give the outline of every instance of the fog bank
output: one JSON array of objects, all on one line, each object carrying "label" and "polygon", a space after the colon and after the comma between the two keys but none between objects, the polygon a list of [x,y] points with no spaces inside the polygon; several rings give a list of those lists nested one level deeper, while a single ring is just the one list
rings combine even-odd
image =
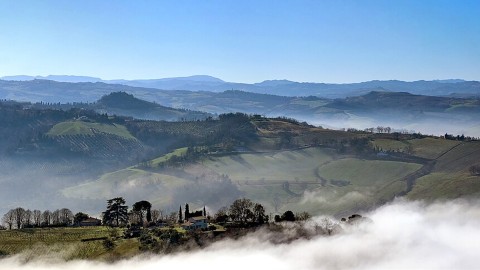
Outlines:
[{"label": "fog bank", "polygon": [[193,267],[200,269],[359,269],[388,269],[392,268],[405,269],[470,269],[479,267],[478,254],[480,247],[480,202],[460,200],[427,205],[421,202],[407,202],[400,200],[363,215],[371,218],[374,222],[356,226],[344,225],[344,231],[334,236],[319,236],[310,240],[298,240],[288,244],[275,245],[265,239],[269,236],[256,233],[236,241],[232,240],[219,241],[205,249],[198,251],[165,256],[142,256],[112,264],[82,261],[48,263],[38,260],[24,264],[22,255],[7,258],[0,261],[0,269],[117,269],[185,269]]}]

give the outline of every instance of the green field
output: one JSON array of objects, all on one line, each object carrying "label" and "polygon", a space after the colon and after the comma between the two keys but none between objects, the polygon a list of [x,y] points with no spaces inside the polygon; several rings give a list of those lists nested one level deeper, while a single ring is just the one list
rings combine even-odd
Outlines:
[{"label": "green field", "polygon": [[[40,256],[46,257],[54,255],[57,259],[59,258],[67,260],[80,259],[108,259],[112,256],[124,258],[138,254],[138,241],[134,239],[124,239],[120,238],[123,234],[123,229],[115,229],[107,227],[99,226],[97,227],[79,227],[57,228],[10,230],[0,231],[0,252],[8,254],[14,254],[22,252],[22,259],[28,260]],[[116,247],[112,251],[108,251],[103,247],[102,240],[92,240],[96,238],[103,238],[108,237],[115,240]]]},{"label": "green field", "polygon": [[96,123],[80,121],[68,121],[57,124],[51,128],[47,135],[52,136],[57,136],[80,135],[95,135],[95,133],[105,133],[114,135],[122,137],[126,139],[135,139],[125,127],[121,125],[117,124],[108,124]]},{"label": "green field", "polygon": [[310,182],[318,180],[315,170],[318,166],[333,159],[334,154],[330,150],[318,148],[307,148],[307,149],[288,151],[283,151],[264,153],[230,155],[221,157],[212,157],[204,161],[202,165],[211,170],[221,174],[228,174],[232,180],[244,183],[247,181],[253,182],[288,181],[305,181]]},{"label": "green field", "polygon": [[158,166],[166,161],[168,161],[171,157],[176,156],[180,156],[184,155],[187,151],[187,147],[183,147],[175,150],[174,151],[167,154],[158,158],[151,160],[151,166],[154,167],[158,167]]},{"label": "green field", "polygon": [[423,199],[430,200],[452,198],[475,196],[476,197],[480,196],[480,177],[471,175],[469,171],[470,166],[480,165],[480,142],[466,142],[458,145],[439,157],[431,174],[425,176],[418,179],[414,188],[407,196],[412,199]]},{"label": "green field", "polygon": [[[221,175],[227,175],[243,195],[264,204],[269,212],[292,210],[299,211],[305,210],[315,214],[327,213],[334,214],[369,208],[387,201],[406,190],[406,177],[420,170],[423,165],[411,161],[363,159],[353,155],[340,155],[333,149],[318,147],[310,147],[296,150],[269,151],[253,153],[239,153],[227,155],[211,155],[177,168],[159,169],[159,165],[175,155],[179,156],[186,152],[186,148],[181,148],[151,161],[149,170],[135,166],[103,175],[97,180],[65,189],[61,192],[68,198],[104,199],[121,195],[128,197],[143,194],[143,198],[151,201],[155,207],[162,208],[172,202],[175,191],[195,182],[195,176],[202,176],[204,180],[213,179]],[[422,198],[456,197],[477,194],[480,190],[478,177],[469,175],[468,168],[480,160],[480,142],[462,142],[433,138],[402,140],[377,139],[373,143],[379,145],[384,149],[395,149],[408,148],[413,155],[436,161],[436,166],[424,176],[418,179],[408,197],[417,199]],[[198,201],[192,203],[202,203]]]}]

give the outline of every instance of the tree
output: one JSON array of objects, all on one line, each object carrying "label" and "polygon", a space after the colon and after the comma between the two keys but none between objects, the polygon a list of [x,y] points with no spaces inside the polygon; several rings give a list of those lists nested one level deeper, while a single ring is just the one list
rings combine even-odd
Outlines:
[{"label": "tree", "polygon": [[305,212],[296,213],[295,216],[295,220],[300,221],[305,221],[311,218],[311,215],[307,212],[303,211]]},{"label": "tree", "polygon": [[137,212],[139,213],[140,223],[144,225],[145,221],[144,219],[146,218],[146,221],[149,222],[151,221],[151,208],[152,206],[150,202],[146,201],[142,200],[144,201],[140,201],[133,204],[133,211]]},{"label": "tree", "polygon": [[106,211],[102,213],[103,215],[103,223],[113,227],[114,226],[120,226],[126,224],[128,221],[128,206],[125,205],[125,200],[121,197],[111,199],[107,200],[107,207]]},{"label": "tree", "polygon": [[2,224],[6,225],[7,226],[9,230],[11,230],[15,221],[14,215],[14,211],[13,210],[9,210],[2,218]]},{"label": "tree", "polygon": [[160,211],[156,209],[155,209],[151,211],[151,214],[152,222],[156,222],[155,223],[160,219]]},{"label": "tree", "polygon": [[182,210],[181,206],[180,206],[178,214],[178,222],[182,222],[183,221],[182,214]]},{"label": "tree", "polygon": [[281,218],[282,221],[287,221],[291,222],[295,221],[295,216],[292,211],[289,210],[285,212],[284,213]]},{"label": "tree", "polygon": [[167,218],[167,223],[170,225],[176,224],[174,223],[176,222],[178,217],[177,212],[174,211],[170,213]]},{"label": "tree", "polygon": [[274,221],[277,222],[281,222],[282,220],[280,216],[281,215],[275,215],[274,217]]},{"label": "tree", "polygon": [[335,223],[330,219],[326,217],[324,217],[321,221],[320,225],[317,228],[317,230],[320,229],[322,233],[330,235],[332,234],[335,226]]},{"label": "tree", "polygon": [[89,218],[89,215],[86,214],[82,212],[79,212],[74,215],[74,224],[79,225],[80,223],[81,222]]},{"label": "tree", "polygon": [[221,222],[226,222],[228,218],[228,213],[227,215],[228,209],[227,207],[221,207],[214,216],[215,221],[218,222],[223,223]]},{"label": "tree", "polygon": [[185,210],[184,219],[187,220],[189,219],[189,214],[190,214],[189,210],[189,206],[188,203],[186,203],[185,208]]},{"label": "tree", "polygon": [[16,226],[17,229],[21,229],[23,227],[25,214],[25,209],[18,207],[13,210],[14,215],[14,219]]},{"label": "tree", "polygon": [[42,225],[45,226],[50,226],[52,223],[52,213],[48,210],[47,210],[42,213]]},{"label": "tree", "polygon": [[51,224],[55,226],[61,225],[60,224],[60,210],[58,209],[54,211],[53,211],[51,215],[51,220],[52,218]]},{"label": "tree", "polygon": [[32,222],[33,214],[31,210],[27,209],[24,214],[23,223],[25,228],[26,227],[30,227]]},{"label": "tree", "polygon": [[253,208],[253,221],[259,224],[262,224],[268,221],[268,216],[266,216],[264,207],[260,204],[256,203]]},{"label": "tree", "polygon": [[74,217],[73,218],[73,214],[71,210],[66,208],[63,208],[59,210],[59,224],[62,225],[71,225],[72,222]]},{"label": "tree", "polygon": [[250,220],[253,218],[253,212],[249,209],[253,207],[253,203],[250,199],[244,198],[240,199],[238,199],[234,201],[230,207],[229,212],[229,216],[231,217],[232,221],[237,222],[244,224],[245,224]]},{"label": "tree", "polygon": [[34,210],[33,213],[33,222],[36,227],[40,227],[41,225],[41,211],[39,210]]}]

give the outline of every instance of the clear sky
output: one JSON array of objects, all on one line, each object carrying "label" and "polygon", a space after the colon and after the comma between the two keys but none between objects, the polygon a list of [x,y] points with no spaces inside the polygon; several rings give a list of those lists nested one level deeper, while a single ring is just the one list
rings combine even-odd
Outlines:
[{"label": "clear sky", "polygon": [[15,75],[37,75],[60,74],[93,76],[105,79],[144,79],[205,74],[236,82],[256,82],[268,79],[284,79],[315,82],[353,82],[377,79],[393,79],[406,80],[460,78],[480,81],[480,1],[406,0],[365,1],[317,0],[307,1],[263,0],[162,1],[80,0],[74,1],[0,0],[0,76]]}]

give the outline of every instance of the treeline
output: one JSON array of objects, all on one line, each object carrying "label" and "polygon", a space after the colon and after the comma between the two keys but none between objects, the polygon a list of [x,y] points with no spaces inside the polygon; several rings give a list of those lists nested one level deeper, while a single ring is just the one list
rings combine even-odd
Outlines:
[{"label": "treeline", "polygon": [[45,227],[55,227],[68,226],[73,225],[74,220],[74,216],[71,210],[66,208],[58,209],[53,211],[47,210],[43,211],[26,209],[20,207],[13,209],[9,210],[2,218],[2,223],[6,228],[10,229],[36,228]]},{"label": "treeline", "polygon": [[463,135],[465,134],[460,135],[456,135],[456,136],[451,134],[445,133],[446,134],[442,137],[448,140],[466,141],[471,141],[478,140],[478,138],[467,136]]}]

